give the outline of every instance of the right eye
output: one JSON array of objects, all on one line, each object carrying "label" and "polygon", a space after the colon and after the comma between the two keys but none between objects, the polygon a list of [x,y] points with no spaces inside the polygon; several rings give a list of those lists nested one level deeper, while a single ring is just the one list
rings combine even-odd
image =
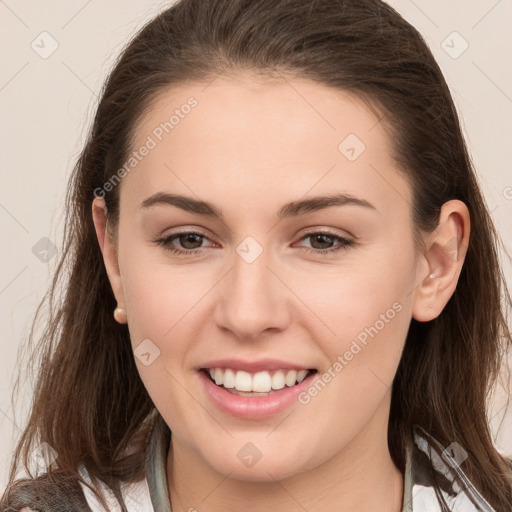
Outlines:
[{"label": "right eye", "polygon": [[[193,256],[199,253],[203,253],[205,248],[202,246],[202,242],[207,239],[205,235],[201,233],[193,231],[183,231],[155,240],[158,245],[163,246],[165,250],[169,251],[173,254],[188,256]],[[175,242],[178,241],[182,248],[176,247]],[[190,247],[191,244],[194,247]]]}]

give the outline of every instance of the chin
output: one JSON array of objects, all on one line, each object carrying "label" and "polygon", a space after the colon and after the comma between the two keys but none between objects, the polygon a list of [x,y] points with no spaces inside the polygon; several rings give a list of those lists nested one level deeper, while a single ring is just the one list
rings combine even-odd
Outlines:
[{"label": "chin", "polygon": [[238,465],[228,464],[224,467],[215,469],[221,473],[227,475],[231,478],[236,480],[248,482],[265,484],[283,480],[291,477],[301,472],[301,469],[291,463],[284,466],[282,462],[276,463],[269,462],[264,463],[260,460],[255,466],[247,468]]},{"label": "chin", "polygon": [[216,454],[205,459],[206,463],[216,471],[221,474],[237,480],[250,482],[269,483],[286,479],[308,470],[315,466],[312,460],[309,465],[304,459],[304,453],[293,454],[293,450],[282,445],[280,449],[267,447],[259,451],[253,443],[241,443],[242,449],[236,442],[236,448],[226,448],[222,455]]}]

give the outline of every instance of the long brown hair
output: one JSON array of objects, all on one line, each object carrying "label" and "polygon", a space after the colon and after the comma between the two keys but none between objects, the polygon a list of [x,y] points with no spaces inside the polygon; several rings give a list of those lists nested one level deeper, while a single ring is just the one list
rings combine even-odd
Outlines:
[{"label": "long brown hair", "polygon": [[[417,423],[445,446],[457,441],[469,454],[464,464],[465,472],[497,511],[512,509],[511,465],[493,447],[485,405],[512,338],[506,321],[511,301],[499,263],[500,242],[481,193],[463,137],[454,104],[444,77],[421,35],[390,6],[378,0],[181,0],[146,24],[124,50],[104,86],[91,131],[69,182],[63,253],[45,303],[50,305],[47,324],[36,350],[38,373],[30,418],[16,448],[6,500],[16,493],[15,471],[23,463],[26,468],[31,447],[44,440],[58,452],[58,471],[79,478],[77,467],[82,463],[90,475],[107,483],[121,501],[119,482],[140,480],[144,475],[144,450],[156,411],[135,366],[127,327],[116,324],[111,313],[116,305],[104,266],[91,215],[91,203],[96,193],[122,166],[130,150],[133,133],[138,121],[158,94],[183,81],[211,79],[224,71],[251,70],[266,76],[294,76],[312,79],[327,86],[354,93],[375,105],[392,139],[396,161],[412,184],[414,224],[418,232],[435,230],[442,204],[451,199],[463,200],[470,212],[472,231],[469,247],[456,290],[439,317],[423,324],[412,319],[401,361],[393,385],[388,437],[391,456],[399,468],[404,469],[403,439]],[[104,194],[111,227],[118,221],[119,186]]]}]

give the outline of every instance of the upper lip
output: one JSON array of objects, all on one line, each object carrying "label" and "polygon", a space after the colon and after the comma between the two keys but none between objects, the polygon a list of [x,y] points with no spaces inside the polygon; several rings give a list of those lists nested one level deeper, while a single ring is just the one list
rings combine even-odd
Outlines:
[{"label": "upper lip", "polygon": [[219,359],[217,360],[209,361],[201,365],[199,369],[226,368],[254,373],[259,371],[284,369],[299,370],[305,370],[314,369],[310,366],[306,366],[281,360],[273,359],[263,359],[255,361],[247,361],[239,359]]}]

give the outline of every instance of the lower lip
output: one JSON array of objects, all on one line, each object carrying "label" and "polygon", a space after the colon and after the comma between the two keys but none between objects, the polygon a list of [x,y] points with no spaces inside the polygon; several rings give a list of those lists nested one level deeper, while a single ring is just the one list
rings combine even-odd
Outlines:
[{"label": "lower lip", "polygon": [[199,374],[205,388],[206,392],[213,403],[222,411],[230,415],[246,419],[261,419],[271,417],[284,411],[290,407],[297,399],[298,395],[308,387],[316,374],[314,373],[308,375],[302,382],[291,387],[286,387],[271,394],[266,396],[257,396],[253,397],[236,395],[231,393],[222,387],[218,386],[208,377],[204,371],[200,371]]}]

